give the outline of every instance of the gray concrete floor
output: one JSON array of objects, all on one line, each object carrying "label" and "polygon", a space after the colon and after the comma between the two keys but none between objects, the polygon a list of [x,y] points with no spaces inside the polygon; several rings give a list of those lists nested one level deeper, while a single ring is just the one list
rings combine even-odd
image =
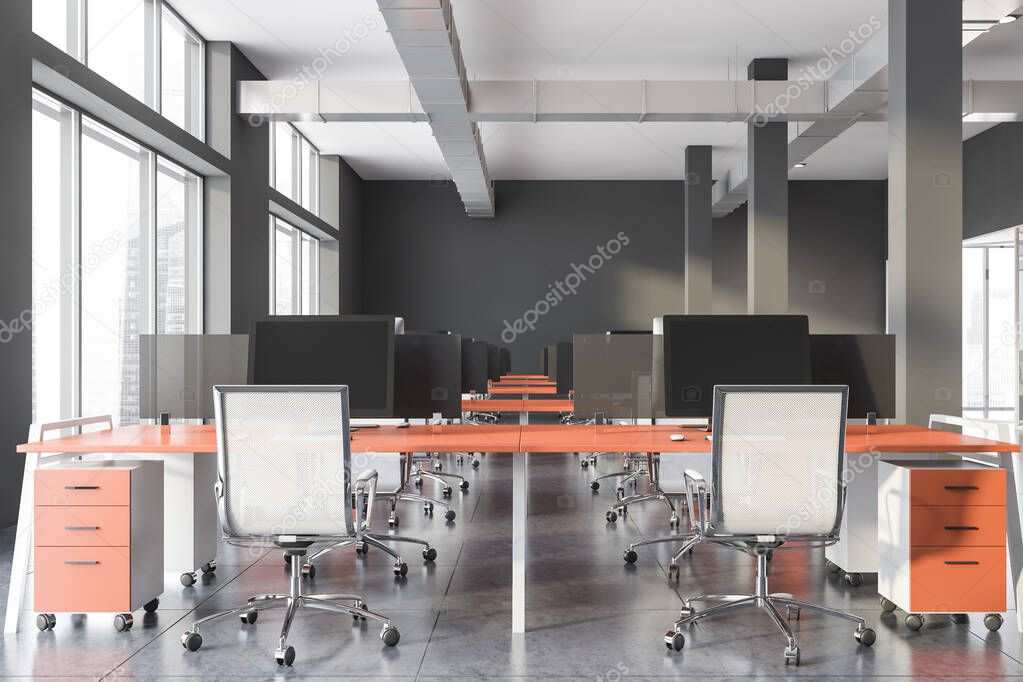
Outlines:
[{"label": "gray concrete floor", "polygon": [[[692,627],[683,652],[667,652],[661,638],[676,618],[683,594],[752,591],[755,566],[746,554],[702,547],[683,563],[678,586],[666,580],[670,545],[642,551],[636,565],[624,565],[621,551],[632,540],[668,532],[666,510],[656,502],[634,508],[626,519],[610,525],[603,519],[614,492],[608,484],[595,494],[588,487],[594,470],[582,470],[573,454],[531,455],[527,635],[510,635],[511,467],[508,455],[485,455],[478,471],[446,458],[446,469],[464,473],[472,484],[468,493],[454,492],[458,518],[448,525],[440,514],[427,518],[418,504],[402,504],[400,532],[427,538],[439,549],[438,561],[425,565],[417,549],[407,548],[408,577],[395,580],[387,557],[377,550],[360,559],[347,549],[324,557],[310,588],[318,592],[358,592],[372,609],[389,616],[402,633],[397,648],[384,647],[378,637],[379,628],[321,612],[300,611],[290,639],[298,654],[293,668],[278,668],[273,659],[282,612],[264,611],[256,625],[242,626],[234,619],[204,627],[205,645],[198,653],[185,652],[178,639],[193,617],[240,604],[251,594],[288,589],[280,553],[224,546],[216,573],[191,588],[183,588],[171,574],[157,614],[137,615],[132,631],[115,633],[109,614],[93,614],[75,619],[61,613],[55,631],[41,633],[34,628],[34,611],[24,611],[22,632],[4,636],[0,654],[0,675],[9,677],[87,679],[114,678],[245,678],[360,677],[419,679],[482,678],[562,678],[607,680],[698,677],[835,678],[1023,677],[1023,644],[1012,612],[1000,632],[989,633],[976,616],[967,623],[933,622],[917,633],[905,629],[901,613],[881,616],[874,582],[854,588],[824,570],[821,550],[778,552],[773,563],[770,588],[862,614],[879,633],[873,649],[857,646],[850,623],[807,613],[795,624],[803,658],[798,670],[783,665],[784,638],[764,614],[746,610]],[[0,581],[5,599],[13,536],[0,534]],[[428,495],[441,493],[426,481]]]}]

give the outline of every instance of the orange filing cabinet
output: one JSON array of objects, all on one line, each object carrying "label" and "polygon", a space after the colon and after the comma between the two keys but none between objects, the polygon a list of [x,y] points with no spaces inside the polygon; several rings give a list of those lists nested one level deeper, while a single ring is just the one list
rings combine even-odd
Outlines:
[{"label": "orange filing cabinet", "polygon": [[55,612],[79,613],[114,612],[114,627],[120,631],[129,629],[133,622],[131,612],[142,607],[149,613],[158,607],[158,597],[163,591],[164,554],[163,529],[163,463],[159,461],[72,463],[38,469],[35,473],[34,610],[38,613],[36,623],[40,630],[51,630],[56,624]]},{"label": "orange filing cabinet", "polygon": [[923,626],[926,614],[948,614],[985,613],[984,622],[990,630],[997,630],[1003,622],[1002,612],[1006,611],[1006,470],[963,461],[924,460],[878,462],[878,589],[883,610],[890,612],[899,607],[907,612],[906,625],[915,631]]}]

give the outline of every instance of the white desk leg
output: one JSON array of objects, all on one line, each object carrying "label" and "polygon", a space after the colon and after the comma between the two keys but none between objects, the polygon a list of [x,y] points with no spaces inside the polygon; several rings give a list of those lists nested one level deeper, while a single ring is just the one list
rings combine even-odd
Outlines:
[{"label": "white desk leg", "polygon": [[527,541],[527,510],[528,488],[527,484],[528,468],[528,453],[512,453],[513,460],[512,467],[513,504],[512,513],[512,633],[525,633],[525,580]]},{"label": "white desk leg", "polygon": [[172,453],[160,457],[164,464],[165,517],[164,521],[165,559],[165,571],[187,573],[195,571],[208,562],[215,560],[219,530],[218,516],[213,486],[216,479],[216,453]]},{"label": "white desk leg", "polygon": [[524,410],[519,413],[519,421],[520,425],[528,425],[529,421],[529,415],[528,411]]},{"label": "white desk leg", "polygon": [[24,471],[10,578],[9,591],[6,610],[4,632],[9,634],[18,632],[18,622],[28,574],[33,538],[34,510],[34,472],[38,466],[40,455],[36,453],[28,453],[25,457]]},{"label": "white desk leg", "polygon": [[1017,625],[1019,633],[1023,633],[1023,618],[1018,617],[1020,613],[1021,596],[1023,592],[1023,549],[1023,529],[1020,516],[1021,492],[1022,481],[1016,478],[1022,474],[1016,471],[1014,459],[1016,453],[1002,453],[1001,458],[1003,467],[1007,473],[1007,543],[1009,559],[1011,581],[1014,591],[1013,595],[1017,612]]}]

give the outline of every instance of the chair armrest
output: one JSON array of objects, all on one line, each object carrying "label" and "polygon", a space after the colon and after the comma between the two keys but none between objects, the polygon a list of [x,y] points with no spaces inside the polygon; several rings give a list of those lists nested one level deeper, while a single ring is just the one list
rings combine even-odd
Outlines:
[{"label": "chair armrest", "polygon": [[692,527],[702,533],[707,529],[707,520],[705,515],[709,494],[706,480],[700,472],[686,468],[684,472],[684,478],[687,494],[687,501]]},{"label": "chair armrest", "polygon": [[354,483],[357,484],[366,482],[372,479],[378,479],[378,472],[374,469],[369,469],[359,474],[359,476],[355,479]]}]

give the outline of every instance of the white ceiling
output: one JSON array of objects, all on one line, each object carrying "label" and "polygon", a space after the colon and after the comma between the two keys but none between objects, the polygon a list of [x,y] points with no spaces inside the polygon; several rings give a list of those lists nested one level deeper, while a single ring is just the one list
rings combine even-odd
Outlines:
[{"label": "white ceiling", "polygon": [[[754,57],[788,57],[793,68],[814,61],[873,16],[885,19],[887,0],[636,0],[452,0],[466,65],[471,79],[712,79],[745,78],[745,65]],[[208,40],[232,40],[269,79],[293,78],[307,66],[321,65],[323,78],[339,80],[401,80],[407,76],[374,0],[172,0],[172,4]],[[678,179],[681,175],[683,148],[692,144],[713,144],[716,175],[729,168],[745,150],[745,125],[720,123],[575,123],[483,124],[484,150],[493,179]],[[323,152],[341,154],[365,179],[426,179],[447,176],[447,169],[427,124],[302,123],[298,125]],[[791,177],[801,179],[878,179],[887,176],[887,131],[883,123],[860,123],[810,157],[806,168],[791,170]],[[1023,23],[999,26],[964,49],[964,78],[1018,79],[1023,71]],[[965,125],[964,138],[989,126]]]}]

